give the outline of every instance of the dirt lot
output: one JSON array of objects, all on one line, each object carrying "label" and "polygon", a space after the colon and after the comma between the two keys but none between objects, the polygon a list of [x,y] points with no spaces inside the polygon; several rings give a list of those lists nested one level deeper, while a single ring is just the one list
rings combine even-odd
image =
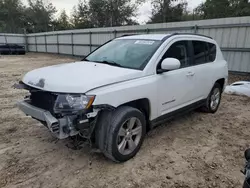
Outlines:
[{"label": "dirt lot", "polygon": [[[29,54],[25,56],[10,56],[0,57],[0,150],[0,187],[23,188],[32,187],[37,188],[44,187],[48,188],[61,187],[79,188],[84,187],[150,187],[154,188],[159,187],[174,188],[195,187],[241,187],[243,176],[240,172],[244,164],[243,155],[244,150],[250,146],[249,136],[250,128],[250,98],[224,95],[222,104],[217,114],[213,115],[194,112],[170,122],[153,130],[148,134],[141,150],[135,158],[123,164],[116,164],[108,160],[100,154],[91,152],[90,147],[85,147],[81,150],[75,151],[65,146],[70,140],[59,141],[52,137],[48,130],[32,119],[24,116],[15,106],[16,101],[22,99],[25,94],[25,91],[14,90],[11,86],[22,78],[26,72],[36,68],[71,61],[73,59],[51,55]],[[242,78],[232,76],[230,79],[235,81]]]}]

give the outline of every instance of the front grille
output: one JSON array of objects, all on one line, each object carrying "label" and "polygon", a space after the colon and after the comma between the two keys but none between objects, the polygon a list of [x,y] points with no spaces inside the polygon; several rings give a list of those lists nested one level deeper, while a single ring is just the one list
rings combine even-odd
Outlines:
[{"label": "front grille", "polygon": [[31,100],[31,104],[37,107],[48,111],[52,113],[52,114],[54,113],[53,111],[54,105],[57,97],[58,96],[49,92],[45,92],[40,90],[34,90],[36,91],[31,91],[30,100]]}]

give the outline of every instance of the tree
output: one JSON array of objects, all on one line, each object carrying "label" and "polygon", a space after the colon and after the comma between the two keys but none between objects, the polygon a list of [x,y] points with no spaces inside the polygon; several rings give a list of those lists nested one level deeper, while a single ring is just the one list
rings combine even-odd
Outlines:
[{"label": "tree", "polygon": [[94,26],[95,27],[100,27],[119,26],[124,25],[137,24],[133,19],[136,15],[135,11],[136,12],[138,4],[142,2],[142,0],[134,2],[135,1],[129,0],[89,0],[89,11],[90,19]]},{"label": "tree", "polygon": [[24,12],[25,8],[20,0],[0,0],[0,26],[1,32],[18,33],[22,33],[24,28],[25,23]]},{"label": "tree", "polygon": [[49,31],[54,30],[54,14],[57,12],[55,7],[51,4],[53,3],[46,3],[42,0],[28,0],[29,7],[28,7],[26,11],[27,23],[27,27],[29,32],[45,32]]},{"label": "tree", "polygon": [[78,29],[85,28],[91,28],[93,26],[90,20],[90,15],[88,2],[87,4],[86,0],[82,1],[83,0],[79,0],[79,3],[73,9],[71,17],[71,22],[74,27],[74,28]]},{"label": "tree", "polygon": [[201,4],[196,8],[196,12],[204,19],[221,18],[229,17],[248,16],[250,15],[250,2],[247,1],[249,0],[206,0],[205,2]]},{"label": "tree", "polygon": [[153,9],[152,12],[152,16],[150,19],[149,23],[159,23],[166,22],[181,21],[184,14],[187,14],[187,2],[183,0],[182,1],[170,0],[152,0]]},{"label": "tree", "polygon": [[219,18],[226,17],[231,14],[230,11],[230,4],[228,0],[206,0],[205,2],[201,4],[196,8],[196,12],[200,15],[201,15],[203,19],[214,18]]},{"label": "tree", "polygon": [[55,26],[55,30],[66,30],[71,28],[72,27],[70,23],[69,22],[69,18],[65,10],[63,10],[60,15],[58,19],[56,20],[54,24]]},{"label": "tree", "polygon": [[236,17],[245,16],[250,16],[250,2],[247,0],[230,0],[230,3],[232,7],[232,11],[230,11],[234,13],[232,14]]}]

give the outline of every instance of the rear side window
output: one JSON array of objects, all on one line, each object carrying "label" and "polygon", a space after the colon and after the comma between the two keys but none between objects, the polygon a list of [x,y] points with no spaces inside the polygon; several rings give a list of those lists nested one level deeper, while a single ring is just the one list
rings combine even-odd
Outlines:
[{"label": "rear side window", "polygon": [[192,41],[194,53],[194,60],[193,64],[196,65],[212,62],[215,60],[216,56],[216,45],[211,43],[200,41]]},{"label": "rear side window", "polygon": [[209,51],[208,57],[208,61],[211,62],[215,61],[216,57],[216,53],[217,53],[216,49],[216,45],[211,43],[208,43]]}]

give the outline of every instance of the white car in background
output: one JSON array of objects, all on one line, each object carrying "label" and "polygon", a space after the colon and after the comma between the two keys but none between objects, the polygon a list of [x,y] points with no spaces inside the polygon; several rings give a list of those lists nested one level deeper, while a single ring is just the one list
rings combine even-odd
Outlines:
[{"label": "white car in background", "polygon": [[72,136],[79,135],[84,138],[91,140],[106,156],[114,161],[121,162],[127,161],[136,155],[142,145],[146,132],[155,126],[176,115],[199,107],[210,113],[215,113],[219,107],[221,96],[227,82],[228,74],[228,66],[217,43],[209,37],[192,34],[177,34],[156,34],[125,36],[110,41],[89,54],[85,59],[79,62],[58,65],[37,69],[26,74],[23,79],[16,87],[29,90],[31,94],[18,104],[19,108],[27,115],[43,123],[57,138],[62,139]]}]

